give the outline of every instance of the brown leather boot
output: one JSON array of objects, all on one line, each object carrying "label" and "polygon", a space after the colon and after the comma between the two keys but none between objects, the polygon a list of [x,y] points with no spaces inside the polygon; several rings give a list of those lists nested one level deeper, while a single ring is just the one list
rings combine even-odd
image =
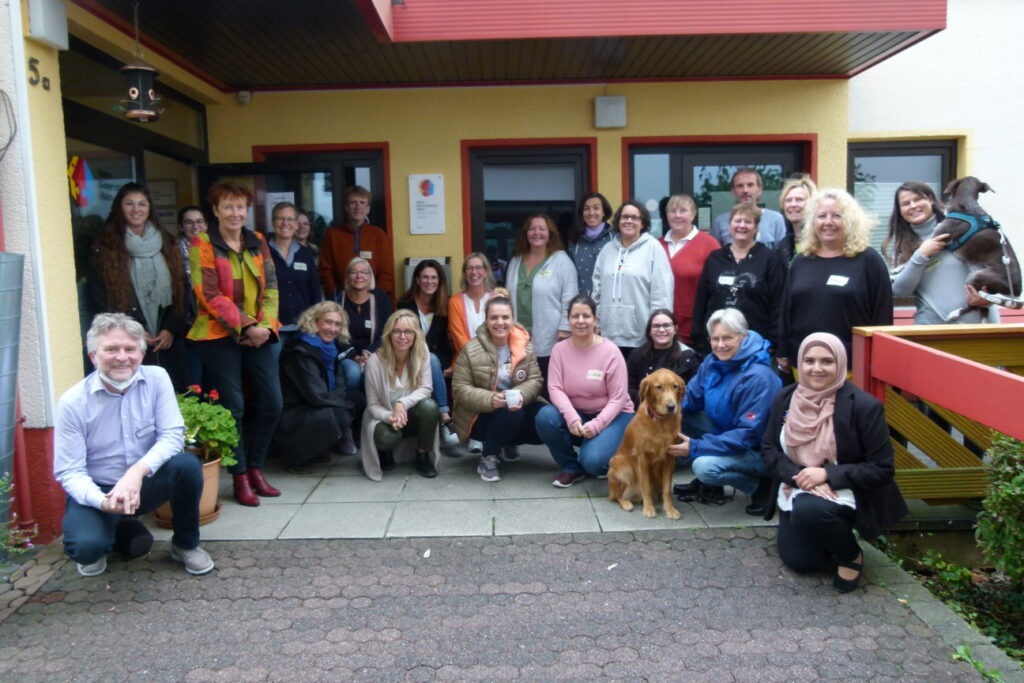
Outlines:
[{"label": "brown leather boot", "polygon": [[265,478],[261,469],[251,467],[246,471],[252,488],[259,496],[272,497],[276,497],[281,495],[281,491],[270,485]]},{"label": "brown leather boot", "polygon": [[260,505],[259,499],[253,490],[247,473],[237,475],[233,475],[234,493],[234,497],[241,505],[255,507]]}]

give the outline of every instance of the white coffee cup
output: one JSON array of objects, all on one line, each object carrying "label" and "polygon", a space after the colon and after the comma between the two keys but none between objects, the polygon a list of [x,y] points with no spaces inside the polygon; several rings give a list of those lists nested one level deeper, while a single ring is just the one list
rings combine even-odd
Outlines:
[{"label": "white coffee cup", "polygon": [[509,389],[504,392],[506,403],[509,408],[518,408],[522,403],[523,398],[521,390],[515,389]]}]

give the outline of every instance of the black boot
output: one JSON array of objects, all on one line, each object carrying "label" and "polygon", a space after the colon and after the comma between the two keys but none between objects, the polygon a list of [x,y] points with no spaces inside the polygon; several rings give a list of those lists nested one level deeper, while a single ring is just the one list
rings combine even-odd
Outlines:
[{"label": "black boot", "polygon": [[696,478],[686,484],[677,484],[673,486],[673,493],[681,502],[693,502],[700,487],[700,481]]},{"label": "black boot", "polygon": [[416,455],[416,467],[420,475],[426,478],[432,478],[436,477],[438,473],[432,461],[431,454],[427,451],[417,450]]},{"label": "black boot", "polygon": [[771,479],[762,477],[759,481],[757,487],[751,497],[751,502],[745,507],[745,511],[748,515],[757,516],[764,516],[767,511],[772,480]]},{"label": "black boot", "polygon": [[386,471],[394,470],[395,465],[394,458],[391,450],[379,450],[379,459],[381,470]]}]

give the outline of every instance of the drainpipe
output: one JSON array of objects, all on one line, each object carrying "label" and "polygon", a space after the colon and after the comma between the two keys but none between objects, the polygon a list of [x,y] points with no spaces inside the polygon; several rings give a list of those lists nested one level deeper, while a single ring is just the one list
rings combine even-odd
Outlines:
[{"label": "drainpipe", "polygon": [[[0,474],[12,472],[16,426],[18,349],[20,332],[24,255],[0,252]],[[5,501],[0,504],[0,524],[8,524],[10,503]]]}]

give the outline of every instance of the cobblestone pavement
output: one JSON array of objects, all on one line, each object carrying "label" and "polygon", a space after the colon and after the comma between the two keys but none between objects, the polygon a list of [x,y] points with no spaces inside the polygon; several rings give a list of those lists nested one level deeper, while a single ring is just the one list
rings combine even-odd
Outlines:
[{"label": "cobblestone pavement", "polygon": [[878,577],[850,595],[835,594],[828,576],[796,576],[782,567],[774,551],[774,529],[692,529],[680,531],[466,538],[241,542],[207,543],[218,569],[203,577],[188,576],[161,548],[130,564],[112,558],[107,575],[82,579],[70,562],[59,559],[50,578],[0,624],[0,680],[184,680],[188,681],[325,680],[606,679],[672,681],[784,681],[817,679],[881,681],[980,681],[974,670],[951,659],[952,647]]}]

